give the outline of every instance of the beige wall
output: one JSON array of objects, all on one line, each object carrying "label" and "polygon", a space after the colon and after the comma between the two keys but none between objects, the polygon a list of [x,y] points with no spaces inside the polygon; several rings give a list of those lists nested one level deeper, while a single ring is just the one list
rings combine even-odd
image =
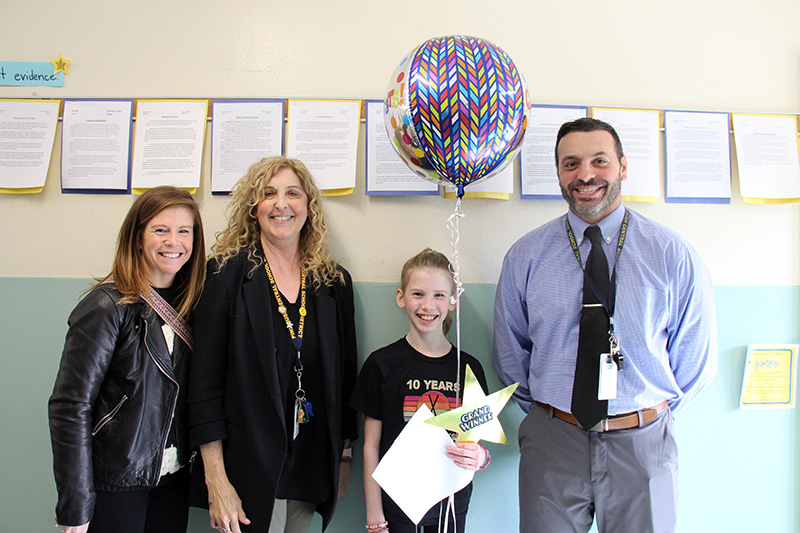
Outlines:
[{"label": "beige wall", "polygon": [[[380,98],[396,63],[411,49],[432,36],[469,33],[495,42],[508,52],[525,75],[534,103],[735,111],[797,113],[800,108],[800,3],[795,0],[730,1],[678,0],[667,2],[640,0],[419,1],[387,2],[380,0],[278,2],[266,0],[140,2],[78,1],[73,2],[5,0],[0,5],[0,61],[47,61],[61,54],[72,63],[63,88],[0,87],[0,97],[287,97]],[[25,196],[0,195],[0,277],[98,277],[108,271],[118,226],[132,200],[130,196],[61,195],[59,182],[60,140],[58,136],[44,193]],[[759,206],[742,203],[735,174],[732,205],[630,204],[636,210],[676,229],[694,243],[710,266],[716,285],[800,285],[798,221],[800,205]],[[364,196],[363,128],[355,195],[326,199],[335,251],[358,281],[395,281],[402,261],[426,245],[449,251],[449,234],[444,225],[455,201],[436,198]],[[462,280],[469,283],[495,283],[504,253],[519,236],[565,211],[563,201],[520,201],[517,193],[511,201],[465,199],[461,227]],[[199,193],[209,241],[223,225],[226,198],[210,196],[208,142],[206,162]]]}]

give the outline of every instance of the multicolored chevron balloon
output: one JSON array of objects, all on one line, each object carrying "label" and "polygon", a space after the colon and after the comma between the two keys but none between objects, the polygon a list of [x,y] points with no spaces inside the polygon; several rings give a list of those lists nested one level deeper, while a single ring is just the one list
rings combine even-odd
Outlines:
[{"label": "multicolored chevron balloon", "polygon": [[468,36],[446,36],[428,40],[411,51],[399,64],[390,81],[384,103],[384,116],[387,133],[399,155],[414,172],[425,179],[454,187],[458,198],[462,197],[466,186],[498,173],[509,164],[520,149],[527,125],[530,101],[524,79],[509,56],[499,47],[488,41]]}]

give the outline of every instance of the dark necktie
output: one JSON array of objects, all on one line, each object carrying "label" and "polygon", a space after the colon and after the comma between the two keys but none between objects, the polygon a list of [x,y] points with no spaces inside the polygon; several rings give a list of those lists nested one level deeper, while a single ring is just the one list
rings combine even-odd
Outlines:
[{"label": "dark necktie", "polygon": [[[609,352],[609,319],[606,310],[599,302],[587,280],[584,278],[583,305],[580,322],[579,340],[571,408],[573,414],[584,429],[590,429],[607,416],[608,400],[597,400],[598,393],[600,354]],[[583,234],[593,243],[585,267],[586,275],[591,276],[607,300],[609,289],[609,273],[607,260],[603,250],[601,232],[598,226],[589,226]]]}]

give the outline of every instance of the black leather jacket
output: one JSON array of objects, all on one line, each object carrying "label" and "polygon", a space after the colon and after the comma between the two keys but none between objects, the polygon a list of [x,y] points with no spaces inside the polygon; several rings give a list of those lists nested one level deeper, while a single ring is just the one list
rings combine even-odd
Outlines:
[{"label": "black leather jacket", "polygon": [[184,388],[188,377],[189,349],[177,335],[171,359],[161,327],[162,321],[143,300],[130,304],[119,304],[120,294],[110,282],[95,288],[75,307],[68,320],[69,328],[53,393],[49,401],[49,417],[58,499],[56,518],[60,525],[81,525],[90,521],[94,513],[95,491],[153,487],[158,483],[163,455],[171,424],[175,424],[178,453],[181,464],[186,464],[187,444]]}]

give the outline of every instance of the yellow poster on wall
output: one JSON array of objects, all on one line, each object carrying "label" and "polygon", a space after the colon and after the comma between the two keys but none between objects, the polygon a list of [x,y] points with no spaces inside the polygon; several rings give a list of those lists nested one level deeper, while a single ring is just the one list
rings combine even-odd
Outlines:
[{"label": "yellow poster on wall", "polygon": [[795,408],[796,388],[795,384],[797,351],[799,345],[793,344],[750,344],[748,349],[744,372],[742,391],[740,402],[740,409],[768,409]]}]

